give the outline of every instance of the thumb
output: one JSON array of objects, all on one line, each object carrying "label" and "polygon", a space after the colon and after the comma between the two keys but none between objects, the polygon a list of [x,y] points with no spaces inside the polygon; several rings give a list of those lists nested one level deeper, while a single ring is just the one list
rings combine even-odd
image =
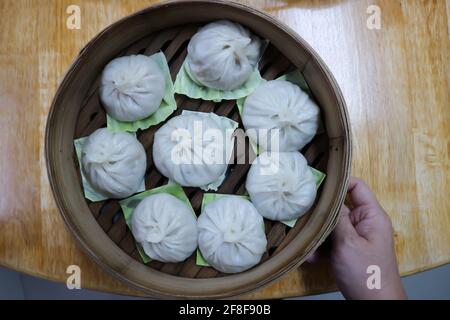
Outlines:
[{"label": "thumb", "polygon": [[350,212],[349,208],[345,205],[343,205],[341,209],[339,219],[337,224],[333,232],[332,231],[332,236],[333,242],[338,241],[338,242],[350,236],[351,237],[359,237],[359,236],[352,223],[350,219]]}]

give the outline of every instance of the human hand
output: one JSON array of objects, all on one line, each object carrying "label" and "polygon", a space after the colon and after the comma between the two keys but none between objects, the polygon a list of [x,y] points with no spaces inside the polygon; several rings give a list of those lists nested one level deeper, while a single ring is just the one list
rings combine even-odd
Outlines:
[{"label": "human hand", "polygon": [[[347,299],[406,299],[400,278],[395,253],[392,224],[389,217],[378,202],[372,190],[361,180],[351,176],[348,191],[352,205],[351,209],[344,205],[341,210],[339,221],[331,236],[332,244],[330,260],[339,289]],[[380,271],[380,289],[368,289],[367,280],[370,275],[366,271],[370,265],[378,266]]]}]

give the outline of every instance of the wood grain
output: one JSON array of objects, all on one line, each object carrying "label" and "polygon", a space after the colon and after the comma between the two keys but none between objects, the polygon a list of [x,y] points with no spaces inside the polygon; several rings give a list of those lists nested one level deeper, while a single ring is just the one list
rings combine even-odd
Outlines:
[{"label": "wood grain", "polygon": [[[399,264],[402,274],[408,274],[450,262],[450,223],[449,180],[450,128],[449,1],[339,1],[252,1],[244,2],[265,10],[297,31],[321,56],[337,79],[347,103],[353,131],[353,174],[366,179],[393,220]],[[74,263],[82,268],[82,287],[125,294],[140,294],[108,275],[80,251],[64,226],[53,199],[46,174],[43,139],[47,113],[58,84],[73,59],[90,39],[109,24],[154,2],[150,1],[79,1],[82,16],[81,30],[67,30],[66,25],[66,8],[75,1],[18,1],[6,0],[0,2],[0,10],[3,18],[0,22],[0,128],[2,135],[0,146],[0,175],[2,179],[0,205],[0,264],[17,270],[49,279],[66,282],[66,267]],[[252,298],[275,298],[324,292],[335,287],[327,266],[312,266],[305,264],[274,284],[247,297]],[[381,7],[382,25],[380,31],[366,28],[367,8],[371,3]]]}]

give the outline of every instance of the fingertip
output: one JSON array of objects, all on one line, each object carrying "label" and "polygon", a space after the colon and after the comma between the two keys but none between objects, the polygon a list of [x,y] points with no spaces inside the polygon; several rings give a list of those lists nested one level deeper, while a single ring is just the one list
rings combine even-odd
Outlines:
[{"label": "fingertip", "polygon": [[348,191],[352,203],[356,206],[378,204],[378,202],[375,195],[368,185],[361,179],[355,177],[351,177],[349,182]]},{"label": "fingertip", "polygon": [[311,264],[313,264],[317,262],[318,260],[318,255],[317,251],[313,252],[306,260],[306,262],[307,262]]},{"label": "fingertip", "polygon": [[364,183],[364,181],[363,180],[359,178],[354,176],[350,176],[349,183],[349,188],[352,185],[356,185],[358,183]]},{"label": "fingertip", "polygon": [[393,224],[391,218],[384,210],[380,210],[381,214],[382,220],[385,226],[390,229],[393,230]]},{"label": "fingertip", "polygon": [[348,189],[349,191],[359,185],[364,187],[364,186],[368,188],[368,187],[364,180],[361,179],[357,177],[351,176],[349,180]]},{"label": "fingertip", "polygon": [[340,216],[348,216],[350,213],[350,209],[344,204],[342,204],[342,206],[340,210]]},{"label": "fingertip", "polygon": [[350,211],[344,204],[341,209],[340,216],[335,228],[332,233],[332,238],[335,240],[343,239],[348,236],[351,235],[355,235],[357,234],[355,229],[353,225],[350,220],[349,213],[350,215]]}]

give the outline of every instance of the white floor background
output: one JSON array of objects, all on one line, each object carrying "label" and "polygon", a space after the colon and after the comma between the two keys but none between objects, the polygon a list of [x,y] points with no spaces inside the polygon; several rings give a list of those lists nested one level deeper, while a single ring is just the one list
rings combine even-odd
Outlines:
[{"label": "white floor background", "polygon": [[[82,289],[80,290],[68,290],[65,284],[57,283],[37,278],[6,269],[0,267],[0,299],[102,299],[137,299],[132,297],[111,294]],[[441,299],[450,300],[450,264],[403,278],[403,284],[410,299]],[[343,296],[338,292],[297,298],[293,299],[319,300],[330,299],[335,300],[343,299]]]}]

